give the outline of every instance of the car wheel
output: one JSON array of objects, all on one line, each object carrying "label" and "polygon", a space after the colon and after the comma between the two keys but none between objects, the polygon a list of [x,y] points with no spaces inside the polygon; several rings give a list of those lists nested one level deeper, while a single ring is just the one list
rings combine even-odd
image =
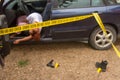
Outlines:
[{"label": "car wheel", "polygon": [[[103,34],[103,31],[100,29],[100,27],[95,28],[94,31],[91,34],[89,39],[89,43],[91,45],[91,47],[93,47],[94,49],[97,49],[97,50],[106,50],[106,49],[109,49],[111,47],[111,44],[110,41],[112,41],[114,43],[116,41],[116,32],[115,29],[111,26],[110,25],[105,25],[106,31],[107,32],[107,36],[105,37],[105,35]],[[108,37],[106,38],[106,37]]]}]

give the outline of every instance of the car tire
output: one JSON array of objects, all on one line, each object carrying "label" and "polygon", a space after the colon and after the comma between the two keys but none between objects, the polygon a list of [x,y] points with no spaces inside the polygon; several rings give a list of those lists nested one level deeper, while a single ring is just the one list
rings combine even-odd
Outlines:
[{"label": "car tire", "polygon": [[[100,27],[97,27],[94,29],[89,38],[89,43],[91,47],[93,47],[94,49],[97,49],[97,50],[106,50],[109,49],[111,47],[111,43],[109,42],[112,41],[113,43],[116,41],[116,36],[117,34],[116,34],[116,30],[112,26],[109,25],[105,25],[106,31],[107,32],[107,38],[105,38],[105,35],[103,34],[103,31],[100,29]],[[109,41],[109,40],[111,40]]]},{"label": "car tire", "polygon": [[[3,46],[1,47],[0,48],[0,55],[1,55],[3,59],[9,54],[10,54],[10,43],[8,42],[9,40],[9,35],[3,35],[1,36],[0,37],[0,46]],[[0,15],[0,29],[3,29],[8,27],[7,23],[7,19],[5,15]]]},{"label": "car tire", "polygon": [[0,55],[1,55],[3,59],[8,55],[10,54],[10,50],[11,48],[9,42],[3,42],[3,46],[0,50]]}]

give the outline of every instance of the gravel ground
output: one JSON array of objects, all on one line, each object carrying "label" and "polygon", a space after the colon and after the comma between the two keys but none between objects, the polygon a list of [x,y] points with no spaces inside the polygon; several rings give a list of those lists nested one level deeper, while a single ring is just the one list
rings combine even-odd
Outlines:
[{"label": "gravel ground", "polygon": [[[17,45],[13,46],[11,50],[11,54],[6,57],[6,65],[3,70],[0,67],[0,80],[120,80],[120,75],[119,77],[120,71],[120,59],[116,54],[112,48],[108,50],[104,51],[95,50],[91,48],[88,44],[77,42],[70,42],[66,43],[56,43],[50,44],[52,43],[47,44],[33,45]],[[95,64],[96,62],[100,62],[103,60],[107,60],[108,62],[107,71],[102,73],[98,74],[96,68],[95,69]],[[54,68],[47,67],[46,64],[53,59],[54,59],[54,62],[58,62],[60,66],[57,68],[56,69]],[[25,59],[27,62],[27,64],[22,67],[19,64],[20,61],[24,61]],[[120,51],[120,39],[116,44],[117,47]]]}]

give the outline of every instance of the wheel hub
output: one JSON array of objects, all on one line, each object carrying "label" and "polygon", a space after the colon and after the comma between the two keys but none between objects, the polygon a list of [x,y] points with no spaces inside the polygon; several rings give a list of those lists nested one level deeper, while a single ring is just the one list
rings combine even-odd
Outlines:
[{"label": "wheel hub", "polygon": [[106,47],[110,45],[110,41],[113,41],[113,37],[112,32],[108,31],[107,30],[107,35],[104,34],[103,31],[99,31],[95,37],[95,42],[97,46],[102,47]]}]

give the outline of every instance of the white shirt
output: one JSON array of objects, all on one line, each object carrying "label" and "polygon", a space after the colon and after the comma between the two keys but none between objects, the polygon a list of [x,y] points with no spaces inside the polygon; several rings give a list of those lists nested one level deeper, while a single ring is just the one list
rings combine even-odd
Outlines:
[{"label": "white shirt", "polygon": [[[10,1],[11,0],[4,0],[3,6]],[[0,1],[1,1],[2,0],[0,0]]]},{"label": "white shirt", "polygon": [[35,12],[33,13],[31,13],[30,16],[29,14],[27,18],[26,18],[30,24],[36,22],[42,22],[42,20],[43,22],[42,17],[39,13]]}]

